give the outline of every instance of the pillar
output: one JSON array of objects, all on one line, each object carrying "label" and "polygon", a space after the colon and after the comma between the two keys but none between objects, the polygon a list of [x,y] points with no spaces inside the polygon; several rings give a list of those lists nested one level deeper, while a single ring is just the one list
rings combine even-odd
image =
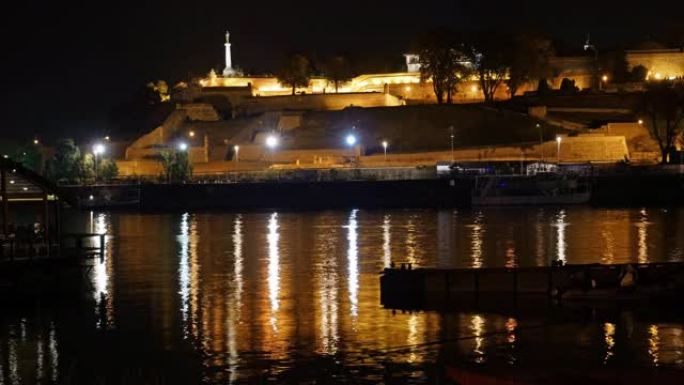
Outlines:
[{"label": "pillar", "polygon": [[225,67],[223,71],[223,76],[228,76],[234,74],[234,71],[232,67],[231,45],[230,40],[230,35],[228,31],[226,31],[226,41],[224,45],[225,47]]},{"label": "pillar", "polygon": [[2,200],[2,215],[3,219],[2,226],[3,234],[7,237],[8,231],[8,207],[7,184],[7,179],[6,170],[2,169],[0,172],[0,197]]}]

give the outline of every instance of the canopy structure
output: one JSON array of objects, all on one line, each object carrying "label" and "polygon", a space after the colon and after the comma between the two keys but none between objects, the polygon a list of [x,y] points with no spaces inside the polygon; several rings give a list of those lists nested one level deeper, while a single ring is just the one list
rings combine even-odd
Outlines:
[{"label": "canopy structure", "polygon": [[42,241],[48,248],[59,240],[60,208],[60,195],[56,185],[37,173],[12,160],[2,158],[0,162],[0,195],[1,213],[0,232],[2,240],[7,241],[14,238],[15,225],[10,214],[10,208],[18,217],[23,212],[29,211],[41,213],[39,225]]}]

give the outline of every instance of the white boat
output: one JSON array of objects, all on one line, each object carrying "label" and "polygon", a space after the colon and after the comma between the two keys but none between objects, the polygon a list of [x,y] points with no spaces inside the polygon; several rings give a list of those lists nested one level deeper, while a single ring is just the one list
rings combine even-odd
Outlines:
[{"label": "white boat", "polygon": [[577,176],[558,173],[540,173],[533,175],[488,175],[476,177],[474,187],[472,191],[472,206],[519,205],[555,205],[580,204],[589,202],[591,195],[589,184]]}]

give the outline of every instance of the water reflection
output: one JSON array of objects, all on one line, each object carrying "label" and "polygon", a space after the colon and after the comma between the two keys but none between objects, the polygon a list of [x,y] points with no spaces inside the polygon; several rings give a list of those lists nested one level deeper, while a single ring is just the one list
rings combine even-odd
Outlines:
[{"label": "water reflection", "polygon": [[606,352],[604,358],[604,363],[606,363],[613,357],[614,353],[615,339],[615,335],[616,325],[612,323],[604,323],[603,328],[605,347]]},{"label": "water reflection", "polygon": [[567,262],[566,249],[567,248],[566,241],[566,228],[568,225],[566,221],[566,210],[560,209],[556,217],[556,220],[555,224],[557,232],[556,249],[557,251],[556,256],[556,260],[561,261],[565,264]]},{"label": "water reflection", "polygon": [[358,265],[358,239],[357,228],[358,226],[356,217],[359,210],[352,210],[350,214],[347,226],[347,231],[348,249],[347,253],[348,267],[348,285],[350,308],[350,313],[353,318],[357,317],[358,313],[358,295],[359,285],[358,280],[359,276]]},{"label": "water reflection", "polygon": [[383,267],[390,267],[392,258],[391,245],[391,217],[389,214],[385,214],[383,218]]},{"label": "water reflection", "polygon": [[[683,217],[652,210],[602,211],[582,208],[540,210],[464,210],[436,213],[430,210],[338,211],[303,213],[203,213],[176,215],[95,214],[82,219],[82,230],[107,231],[104,263],[93,274],[93,288],[101,300],[103,319],[112,298],[116,298],[116,337],[129,338],[128,330],[141,328],[168,353],[181,346],[197,351],[206,383],[249,382],[250,376],[263,375],[279,379],[278,374],[320,355],[337,365],[383,375],[387,363],[431,364],[439,362],[497,365],[533,365],[540,362],[566,370],[570,367],[597,368],[615,361],[640,368],[654,366],[684,368],[684,334],[680,316],[649,314],[642,316],[639,308],[630,315],[593,316],[589,319],[562,318],[563,325],[540,328],[526,326],[548,324],[545,314],[519,312],[498,314],[478,313],[393,312],[380,306],[378,268],[406,258],[425,266],[479,267],[547,264],[549,259],[564,257],[571,263],[601,262],[607,233],[613,236],[615,261],[645,259],[655,261],[683,258],[669,248],[673,235],[660,235],[679,226],[671,222]],[[68,373],[74,350],[89,348],[78,339],[90,335],[71,325],[84,316],[83,324],[99,335],[113,332],[94,322],[92,298],[89,290],[81,313],[33,316],[19,313],[0,316],[0,385],[61,382]],[[105,341],[102,349],[122,348]],[[322,371],[315,363],[307,366]],[[137,341],[121,343],[129,347]]]},{"label": "water reflection", "polygon": [[648,213],[645,208],[640,211],[640,218],[637,224],[638,241],[638,259],[637,259],[639,263],[648,263],[648,231]]},{"label": "water reflection", "polygon": [[278,221],[278,213],[272,213],[269,218],[268,225],[267,241],[268,247],[268,275],[267,279],[268,283],[268,289],[270,305],[270,324],[274,331],[277,331],[277,313],[279,309],[279,300],[280,278],[279,274],[280,266],[280,259],[278,243],[279,242]]},{"label": "water reflection", "polygon": [[471,267],[475,268],[479,268],[483,267],[483,244],[484,246],[483,236],[485,231],[484,224],[484,213],[481,211],[477,211],[475,215],[473,223],[470,227],[471,229]]},{"label": "water reflection", "polygon": [[94,260],[92,279],[94,290],[93,294],[96,302],[95,312],[97,321],[97,328],[109,328],[114,326],[113,301],[113,292],[111,288],[112,281],[111,276],[113,272],[112,245],[112,229],[110,216],[104,213],[99,213],[95,215],[90,211],[91,225],[91,232],[97,234],[104,235],[104,247],[99,244],[95,246],[102,247],[103,253],[102,258]]}]

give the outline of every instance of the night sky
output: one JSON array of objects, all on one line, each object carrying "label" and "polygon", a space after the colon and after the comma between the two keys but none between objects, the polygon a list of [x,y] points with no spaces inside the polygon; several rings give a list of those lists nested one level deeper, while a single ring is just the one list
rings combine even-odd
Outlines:
[{"label": "night sky", "polygon": [[170,83],[223,66],[223,36],[226,29],[231,30],[234,64],[253,73],[273,71],[286,53],[296,51],[323,56],[329,53],[345,53],[369,69],[388,68],[396,65],[417,34],[430,27],[443,26],[466,29],[532,27],[544,30],[556,38],[580,47],[588,31],[601,47],[654,39],[665,26],[684,23],[684,1],[648,1],[635,6],[626,1],[540,1],[536,0],[478,1],[471,0],[453,1],[422,0],[413,2],[376,0],[300,1],[187,1],[140,1],[131,2],[67,1],[24,1],[3,10],[2,35],[2,74],[3,80],[1,137],[23,139],[36,135],[47,139],[66,136],[88,137],[107,130],[109,110],[129,99],[134,91],[149,80],[164,79]]}]

